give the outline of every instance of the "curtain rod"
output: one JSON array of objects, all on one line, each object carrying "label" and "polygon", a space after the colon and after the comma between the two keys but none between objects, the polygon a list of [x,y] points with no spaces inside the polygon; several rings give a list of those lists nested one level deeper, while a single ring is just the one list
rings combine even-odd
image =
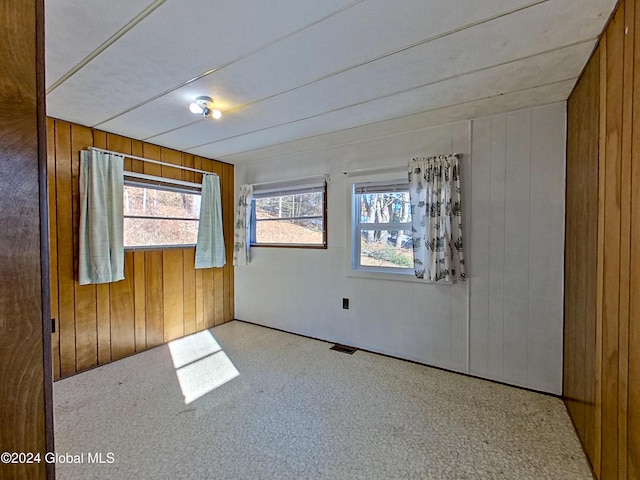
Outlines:
[{"label": "curtain rod", "polygon": [[383,167],[368,168],[364,169],[359,169],[347,171],[343,171],[342,173],[347,176],[356,175],[362,173],[379,173],[397,171],[403,170],[407,171],[408,165],[406,164],[404,165],[399,165]]},{"label": "curtain rod", "polygon": [[[360,169],[343,171],[342,173],[347,176],[356,175],[362,173],[380,173],[398,171],[405,169],[408,169],[409,163],[408,164],[380,167],[376,167]],[[460,154],[454,153],[451,154],[459,158]]]},{"label": "curtain rod", "polygon": [[179,180],[138,173],[129,171],[124,171],[124,176],[130,178],[135,178],[139,179],[146,180],[151,183],[156,182],[160,184],[168,184],[181,186],[201,190],[202,186],[201,184]]},{"label": "curtain rod", "polygon": [[316,175],[311,176],[301,177],[290,179],[279,180],[266,182],[254,183],[250,184],[253,186],[261,186],[277,184],[283,183],[294,182],[305,180],[319,179],[321,178],[325,180],[329,178],[329,174],[322,174]]},{"label": "curtain rod", "polygon": [[89,150],[93,150],[105,153],[113,154],[123,156],[123,157],[142,161],[147,162],[178,169],[190,171],[198,173],[215,175],[218,176],[215,172],[211,172],[193,168],[160,161],[123,153],[109,150],[103,149],[96,147],[89,147]]}]

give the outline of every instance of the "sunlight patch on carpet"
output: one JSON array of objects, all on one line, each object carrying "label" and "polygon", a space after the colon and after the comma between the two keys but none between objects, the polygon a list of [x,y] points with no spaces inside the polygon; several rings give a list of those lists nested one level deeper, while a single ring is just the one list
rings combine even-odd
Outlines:
[{"label": "sunlight patch on carpet", "polygon": [[169,347],[174,366],[176,370],[176,374],[186,405],[221,386],[239,375],[238,371],[233,363],[222,349],[217,341],[210,331],[206,330],[195,334],[169,342]]}]

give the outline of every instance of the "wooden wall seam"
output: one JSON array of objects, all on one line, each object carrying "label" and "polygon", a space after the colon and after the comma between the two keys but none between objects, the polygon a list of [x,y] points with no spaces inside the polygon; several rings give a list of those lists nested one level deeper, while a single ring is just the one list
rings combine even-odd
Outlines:
[{"label": "wooden wall seam", "polygon": [[[223,268],[198,270],[194,268],[194,248],[125,251],[125,280],[116,283],[80,286],[77,281],[79,205],[79,151],[91,146],[127,153],[218,173],[221,181],[221,196],[226,252],[232,252],[233,198],[233,166],[60,120],[47,118],[47,133],[49,138],[48,173],[50,209],[49,216],[50,234],[52,294],[51,309],[57,320],[56,331],[52,336],[52,348],[54,356],[54,378],[59,379],[145,350],[183,336],[233,320],[233,273],[232,258],[228,254],[227,263]],[[126,168],[143,173],[200,182],[202,174],[126,159]]]},{"label": "wooden wall seam", "polygon": [[620,253],[619,330],[618,334],[619,356],[618,375],[619,373],[618,392],[618,471],[619,478],[628,478],[627,460],[628,456],[628,436],[627,419],[628,415],[629,325],[630,262],[631,212],[631,202],[623,201],[631,198],[631,161],[633,122],[633,100],[634,52],[635,20],[634,22],[636,0],[626,0],[624,7],[624,29],[622,93],[623,105],[622,111],[620,174]]},{"label": "wooden wall seam", "polygon": [[[631,161],[631,183],[630,242],[631,248],[630,252],[629,313],[629,331],[628,344],[629,364],[627,397],[628,395],[627,438],[627,472],[629,478],[640,478],[640,324],[638,320],[640,316],[640,146],[633,141],[640,138],[640,70],[635,68],[633,78],[633,99]],[[640,2],[636,0],[635,5],[634,40],[634,65],[640,65]]]},{"label": "wooden wall seam", "polygon": [[602,346],[603,350],[602,433],[602,449],[601,472],[602,478],[618,478],[618,426],[619,346],[619,323],[620,307],[619,302],[620,280],[620,187],[621,135],[623,102],[622,91],[622,78],[624,51],[624,2],[616,12],[606,32],[607,41],[606,45],[607,53],[606,71],[607,85],[603,92],[607,98],[604,129],[605,141],[603,169],[604,173],[604,217],[604,242],[602,246],[604,254],[603,273],[603,325]]}]

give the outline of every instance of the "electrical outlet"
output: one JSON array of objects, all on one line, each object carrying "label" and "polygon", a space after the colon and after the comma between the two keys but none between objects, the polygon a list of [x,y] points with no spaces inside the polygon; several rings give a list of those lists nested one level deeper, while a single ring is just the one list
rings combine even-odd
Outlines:
[{"label": "electrical outlet", "polygon": [[349,299],[347,298],[343,298],[342,301],[342,305],[343,309],[349,309]]}]

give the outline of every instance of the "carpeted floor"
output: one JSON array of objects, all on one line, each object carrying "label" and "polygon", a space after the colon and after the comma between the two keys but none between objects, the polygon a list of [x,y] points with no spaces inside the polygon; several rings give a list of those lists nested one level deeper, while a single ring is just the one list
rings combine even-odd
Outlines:
[{"label": "carpeted floor", "polygon": [[592,479],[591,472],[565,409],[560,399],[360,351],[350,355],[328,349],[332,345],[236,321],[193,336],[55,383],[54,388],[56,449],[57,455],[72,454],[78,463],[57,463],[58,480],[89,479],[425,479]]}]

